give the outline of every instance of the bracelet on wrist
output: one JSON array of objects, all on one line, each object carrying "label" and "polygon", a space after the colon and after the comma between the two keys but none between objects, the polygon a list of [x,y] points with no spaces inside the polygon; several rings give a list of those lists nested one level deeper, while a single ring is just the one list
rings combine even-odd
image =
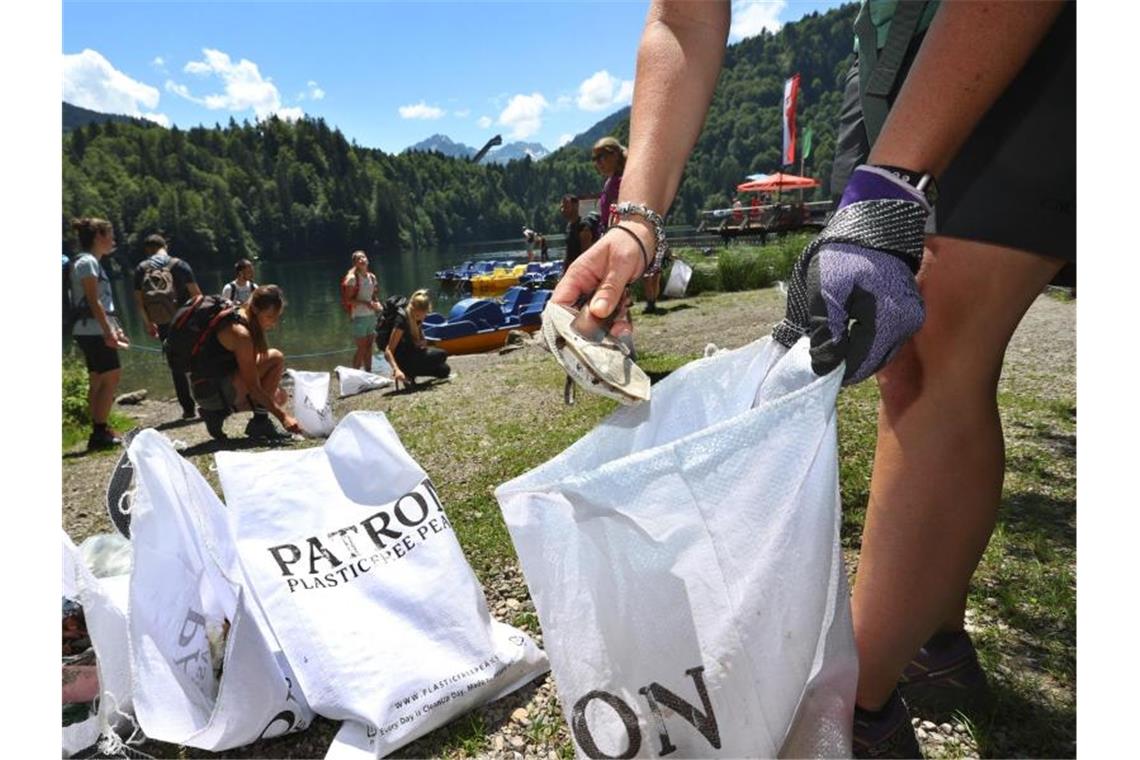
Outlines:
[{"label": "bracelet on wrist", "polygon": [[654,255],[651,262],[641,276],[648,276],[660,272],[666,254],[668,250],[664,229],[664,219],[657,213],[644,204],[628,202],[616,204],[615,211],[619,218],[631,216],[639,217],[647,222],[652,228],[655,239]]},{"label": "bracelet on wrist", "polygon": [[607,234],[611,230],[620,229],[634,239],[640,249],[643,259],[643,272],[647,271],[650,265],[650,260],[649,255],[645,246],[634,231],[617,223],[606,230]]}]

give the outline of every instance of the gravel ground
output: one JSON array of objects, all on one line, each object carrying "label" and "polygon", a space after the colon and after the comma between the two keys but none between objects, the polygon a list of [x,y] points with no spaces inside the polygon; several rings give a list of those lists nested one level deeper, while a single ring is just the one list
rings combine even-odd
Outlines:
[{"label": "gravel ground", "polygon": [[[639,350],[654,354],[699,355],[708,343],[733,349],[762,335],[782,316],[783,298],[775,289],[739,293],[708,294],[678,302],[664,301],[665,315],[635,318]],[[515,408],[526,409],[537,420],[562,408],[560,389],[509,382],[516,365],[550,361],[546,353],[530,339],[509,353],[456,357],[451,360],[457,378],[426,393],[372,392],[332,401],[337,418],[357,409],[394,410],[406,404],[430,412],[461,408],[500,393],[510,395]],[[1044,294],[1035,301],[1010,344],[1000,388],[1047,397],[1075,396],[1075,303]],[[470,753],[492,758],[559,758],[567,745],[568,735],[551,677],[547,676],[467,717],[483,722],[488,741]],[[64,527],[76,543],[93,534],[113,531],[103,503],[106,483],[119,452],[86,455],[81,448],[64,453],[62,485]],[[143,426],[153,426],[188,446],[183,452],[218,489],[216,477],[208,470],[216,447],[200,422],[178,422],[180,410],[174,398],[156,398],[153,392],[140,404],[120,408]],[[502,621],[534,610],[514,555],[480,577],[493,615]],[[305,734],[267,741],[225,753],[226,757],[322,757],[338,724],[320,718]],[[917,733],[927,757],[976,757],[978,752],[965,725],[916,720]],[[445,481],[462,483],[465,474],[455,461],[427,454],[419,462],[436,479],[438,473]],[[210,753],[151,742],[141,748],[160,756],[209,757]],[[430,736],[400,750],[396,756],[423,756]],[[225,426],[232,436],[240,436],[248,414],[232,416]],[[127,377],[120,391],[135,391]],[[462,425],[462,416],[451,416],[449,424]],[[227,444],[232,448],[243,445],[240,438]]]}]

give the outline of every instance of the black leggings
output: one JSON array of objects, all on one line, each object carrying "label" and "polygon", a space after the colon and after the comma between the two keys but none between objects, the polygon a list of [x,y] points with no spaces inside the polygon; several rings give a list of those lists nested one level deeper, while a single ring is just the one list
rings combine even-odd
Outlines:
[{"label": "black leggings", "polygon": [[450,376],[450,368],[447,362],[448,355],[446,351],[435,347],[429,347],[424,349],[412,348],[397,351],[395,357],[400,368],[409,379],[413,380],[418,376],[428,376],[442,379]]}]

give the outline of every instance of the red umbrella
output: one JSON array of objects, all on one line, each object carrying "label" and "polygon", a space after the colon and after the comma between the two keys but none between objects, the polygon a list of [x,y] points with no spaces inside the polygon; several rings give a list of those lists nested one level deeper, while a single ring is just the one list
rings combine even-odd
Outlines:
[{"label": "red umbrella", "polygon": [[821,184],[818,180],[806,177],[779,172],[768,176],[761,180],[745,182],[737,186],[737,192],[778,192],[787,190],[806,189],[817,187]]}]

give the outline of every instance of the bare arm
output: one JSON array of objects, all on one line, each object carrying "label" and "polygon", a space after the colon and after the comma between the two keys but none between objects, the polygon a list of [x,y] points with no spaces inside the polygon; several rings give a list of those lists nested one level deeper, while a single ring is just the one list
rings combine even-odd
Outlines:
[{"label": "bare arm", "polygon": [[[700,133],[714,91],[723,58],[730,22],[730,4],[725,0],[698,2],[690,0],[653,0],[639,46],[631,118],[629,154],[621,184],[619,200],[643,203],[664,216],[674,197],[690,153]],[[588,310],[595,320],[602,320],[616,308],[623,287],[644,271],[644,260],[638,245],[625,234],[604,235],[572,265],[555,290],[551,300],[570,306],[582,295],[597,291]],[[654,249],[653,229],[633,219],[621,223],[634,229],[649,253]]]},{"label": "bare arm", "polygon": [[151,321],[145,309],[141,290],[134,290],[134,299],[145,326],[147,333],[152,337],[157,337],[158,333],[156,324]]},{"label": "bare arm", "polygon": [[196,282],[190,282],[185,285],[190,298],[194,298],[202,295],[201,290],[199,286]]},{"label": "bare arm", "polygon": [[394,327],[391,332],[388,343],[384,350],[385,358],[393,372],[393,379],[398,382],[406,380],[406,377],[397,364],[395,357],[395,350],[403,336],[403,329]]},{"label": "bare arm", "polygon": [[1065,5],[1061,0],[1035,0],[1031,2],[983,2],[952,0],[941,3],[869,158],[869,163],[886,164],[937,174],[944,171],[982,117],[1017,75]]},{"label": "bare arm", "polygon": [[278,404],[273,396],[262,388],[257,367],[257,356],[251,335],[246,327],[240,324],[231,324],[218,330],[217,337],[222,346],[233,353],[238,365],[238,373],[253,403],[265,408],[289,428],[286,419],[288,415],[286,410]]}]

